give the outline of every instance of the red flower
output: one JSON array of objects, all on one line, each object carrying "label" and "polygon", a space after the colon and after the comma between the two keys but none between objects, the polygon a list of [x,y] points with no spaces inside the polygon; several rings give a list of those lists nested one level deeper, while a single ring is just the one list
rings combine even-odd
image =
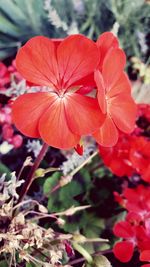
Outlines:
[{"label": "red flower", "polygon": [[97,69],[94,74],[94,77],[98,91],[97,97],[102,111],[106,116],[106,118],[101,128],[93,134],[97,142],[103,146],[112,146],[116,144],[119,136],[118,132],[121,130],[122,132],[129,133],[133,131],[134,126],[135,122],[136,110],[136,106],[131,96],[131,87],[127,76],[123,71],[125,66],[126,60],[124,52],[118,48],[118,41],[116,37],[111,33],[108,32],[101,35],[98,39],[96,43],[99,51],[100,58],[100,62]]},{"label": "red flower", "polygon": [[95,81],[97,85],[98,91],[97,97],[101,108],[103,113],[106,114],[106,118],[102,126],[99,130],[94,133],[94,136],[97,142],[103,146],[112,146],[116,144],[119,136],[119,131],[127,133],[131,133],[134,129],[136,113],[136,106],[131,96],[131,90],[129,81],[126,75],[123,71],[126,62],[124,53],[120,48],[110,49],[109,51],[104,59],[102,67],[102,71],[99,70],[95,71]]},{"label": "red flower", "polygon": [[[133,248],[136,246],[140,253],[140,260],[145,261],[150,261],[150,200],[149,187],[144,186],[140,185],[136,188],[132,189],[128,188],[123,191],[122,197],[122,201],[118,200],[122,203],[123,200],[123,205],[128,211],[125,221],[118,222],[114,227],[113,231],[116,236],[123,238],[123,241],[117,243],[114,247],[114,254],[120,261],[125,262],[129,261],[131,259],[133,252]],[[129,246],[128,247],[126,253],[122,255],[123,250],[127,245],[127,241]]]},{"label": "red flower", "polygon": [[20,75],[20,72],[19,74],[16,68],[16,62],[14,59],[11,64],[8,68],[8,70],[11,76],[13,76],[14,79],[15,77],[16,82],[17,82],[21,81],[23,77]]},{"label": "red flower", "polygon": [[150,212],[150,195],[149,191],[150,189],[149,187],[142,186],[144,185],[140,185],[135,188],[127,188],[123,191],[123,195],[126,200],[126,206],[125,206],[127,210],[131,212],[135,212],[137,213],[144,218],[146,214],[149,214]]},{"label": "red flower", "polygon": [[[139,174],[143,180],[150,182],[150,147],[149,134],[150,112],[150,105],[138,105],[137,125],[132,135],[124,134],[123,132],[120,136],[116,145],[112,147],[107,147],[99,146],[100,154],[102,157],[105,164],[109,167],[112,172],[118,176],[130,176],[134,174]],[[144,137],[144,135],[147,136],[148,137]]]},{"label": "red flower", "polygon": [[35,37],[28,41],[19,51],[16,60],[17,69],[26,80],[35,84],[43,86],[48,86],[49,90],[48,92],[31,93],[21,96],[14,102],[13,109],[13,120],[17,128],[23,133],[28,136],[37,138],[40,137],[51,146],[63,149],[67,149],[76,146],[80,139],[80,135],[90,134],[100,127],[104,120],[105,116],[100,109],[97,100],[91,97],[81,95],[75,92],[78,89],[84,84],[83,79],[92,73],[99,63],[99,58],[98,49],[95,43],[82,35],[73,35],[65,39],[59,44],[45,37]]},{"label": "red flower", "polygon": [[134,247],[132,243],[128,241],[124,241],[116,243],[113,249],[113,252],[116,258],[120,260],[120,261],[125,263],[130,261],[133,255]]},{"label": "red flower", "polygon": [[1,61],[0,63],[0,90],[6,90],[5,86],[10,82],[10,76],[7,68]]},{"label": "red flower", "polygon": [[133,255],[135,244],[136,246],[136,239],[135,230],[133,226],[131,226],[131,224],[125,221],[121,221],[115,225],[113,230],[115,235],[122,238],[126,239],[125,241],[121,241],[115,244],[114,248],[113,249],[114,254],[116,258],[120,260],[122,262],[126,262],[130,261]]},{"label": "red flower", "polygon": [[[140,260],[143,261],[149,261],[150,263],[150,250],[145,250],[141,252],[140,256]],[[148,266],[147,264],[146,266]],[[149,263],[149,265],[150,265],[150,264]]]},{"label": "red flower", "polygon": [[135,168],[138,173],[140,173],[144,181],[150,182],[150,141],[143,137],[135,137],[132,141],[132,146],[130,152],[130,159],[134,168]]},{"label": "red flower", "polygon": [[[122,262],[126,262],[130,261],[133,255],[134,249],[137,246],[140,251],[142,250],[142,251],[146,249],[150,246],[150,237],[147,232],[147,229],[142,225],[134,224],[127,221],[122,221],[117,223],[116,224],[113,230],[115,235],[124,239],[124,240],[117,243],[115,245],[113,249],[114,255]],[[136,220],[136,216],[134,214],[135,218]]]},{"label": "red flower", "polygon": [[134,169],[132,166],[132,164],[129,158],[130,146],[130,137],[129,135],[121,134],[117,143],[114,147],[107,147],[99,146],[100,154],[106,166],[108,166],[113,173],[118,176],[130,176],[133,174],[134,170]]}]

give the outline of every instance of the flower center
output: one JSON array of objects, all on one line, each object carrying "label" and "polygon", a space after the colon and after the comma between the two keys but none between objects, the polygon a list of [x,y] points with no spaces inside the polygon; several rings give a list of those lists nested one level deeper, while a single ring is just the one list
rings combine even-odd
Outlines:
[{"label": "flower center", "polygon": [[62,91],[63,92],[59,92],[58,96],[60,97],[58,98],[64,98],[65,93]]}]

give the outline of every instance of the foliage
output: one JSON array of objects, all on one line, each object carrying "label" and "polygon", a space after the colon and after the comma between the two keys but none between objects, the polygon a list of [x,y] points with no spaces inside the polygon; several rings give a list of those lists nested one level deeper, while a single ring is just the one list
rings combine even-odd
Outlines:
[{"label": "foliage", "polygon": [[40,35],[53,36],[54,34],[53,28],[47,20],[46,15],[43,8],[43,1],[39,0],[30,0],[32,1],[24,0],[1,0],[0,5],[0,58],[3,59],[13,55],[20,46],[30,38],[36,35]]},{"label": "foliage", "polygon": [[79,1],[71,0],[30,0],[32,1],[24,0],[1,0],[0,5],[0,37],[0,59],[3,59],[14,54],[18,48],[30,38],[36,35],[43,35],[51,37],[57,37],[55,36],[63,37],[67,34],[71,34],[79,32],[84,34],[91,38],[97,39],[97,38],[101,32],[112,30],[118,35],[122,46],[126,51],[128,56],[146,57],[148,54],[148,43],[150,14],[150,5],[143,0],[117,0],[96,0],[92,1],[88,0]]}]

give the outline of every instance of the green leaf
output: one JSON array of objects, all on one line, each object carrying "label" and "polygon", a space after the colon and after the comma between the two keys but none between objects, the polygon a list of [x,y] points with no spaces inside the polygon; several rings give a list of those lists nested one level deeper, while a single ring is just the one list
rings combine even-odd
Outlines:
[{"label": "green leaf", "polygon": [[26,267],[36,267],[35,264],[31,263],[26,263]]},{"label": "green leaf", "polygon": [[7,166],[2,163],[0,163],[0,176],[5,173],[9,176],[7,177],[10,177],[10,170]]},{"label": "green leaf", "polygon": [[0,261],[0,267],[7,267],[8,265],[6,261],[5,260],[1,260],[3,261]]},{"label": "green leaf", "polygon": [[80,170],[80,174],[81,174],[83,178],[82,181],[82,186],[84,187],[85,191],[89,190],[92,186],[91,179],[91,175],[90,175],[88,170],[85,168],[84,168]]},{"label": "green leaf", "polygon": [[112,267],[111,263],[110,263],[106,257],[102,255],[98,256],[96,256],[93,258],[93,262],[91,263],[86,263],[82,266],[85,267]]},{"label": "green leaf", "polygon": [[[82,192],[82,189],[80,185],[77,181],[73,181],[71,182],[65,186],[64,186],[52,194],[50,196],[48,202],[48,210],[52,212],[56,212],[63,211],[66,209],[70,208],[72,206],[77,206],[78,204],[78,202],[73,198],[78,195]],[[61,175],[60,173],[55,173],[52,177],[48,178],[44,185],[44,192],[50,192],[53,187],[57,184]],[[53,179],[50,179],[51,178]]]},{"label": "green leaf", "polygon": [[60,172],[56,172],[51,175],[53,176],[48,177],[45,182],[43,188],[44,194],[46,195],[50,193],[53,188],[57,185],[61,176],[61,173]]},{"label": "green leaf", "polygon": [[71,200],[74,197],[82,193],[83,191],[83,190],[81,186],[76,180],[72,180],[70,183],[60,189],[60,200],[66,202],[67,200]]},{"label": "green leaf", "polygon": [[95,256],[93,259],[93,263],[94,261],[93,266],[94,267],[112,267],[111,263],[110,263],[106,257],[102,255],[98,256]]}]

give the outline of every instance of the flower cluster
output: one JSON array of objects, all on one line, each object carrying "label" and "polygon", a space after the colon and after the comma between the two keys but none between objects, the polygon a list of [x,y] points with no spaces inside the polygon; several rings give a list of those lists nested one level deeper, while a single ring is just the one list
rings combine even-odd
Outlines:
[{"label": "flower cluster", "polygon": [[23,141],[23,137],[19,134],[16,134],[12,123],[12,117],[11,113],[12,113],[11,103],[9,103],[3,106],[0,105],[0,129],[1,133],[2,141],[7,141],[7,143],[11,144],[13,148],[18,148],[22,145]]},{"label": "flower cluster", "polygon": [[[16,134],[12,123],[12,100],[10,99],[7,103],[3,103],[3,99],[1,102],[0,107],[0,130],[2,142],[9,144],[11,148],[18,148],[22,145],[23,139],[21,135],[20,134]],[[0,90],[1,98],[3,94],[7,96],[9,96],[9,94],[8,93],[14,82],[18,84],[22,79],[21,75],[17,72],[15,60],[13,60],[11,65],[7,68],[1,61],[0,64]]]},{"label": "flower cluster", "polygon": [[138,174],[144,181],[150,182],[150,163],[149,165],[150,159],[150,105],[146,104],[138,104],[138,111],[136,125],[134,132],[130,135],[125,134],[121,134],[117,143],[114,147],[109,148],[105,148],[100,145],[100,153],[106,166],[108,166],[113,173],[118,176],[126,176],[131,177]]},{"label": "flower cluster", "polygon": [[1,62],[0,63],[0,90],[5,90],[7,85],[10,83],[10,75],[8,70],[6,66]]},{"label": "flower cluster", "polygon": [[24,134],[30,137],[40,138],[51,146],[62,149],[67,149],[77,147],[82,136],[87,135],[92,135],[98,143],[104,146],[111,146],[115,145],[118,139],[120,131],[122,132],[129,133],[133,131],[134,127],[136,112],[136,106],[131,96],[131,89],[129,81],[124,71],[126,61],[124,52],[119,47],[117,38],[111,33],[108,32],[101,35],[98,39],[96,43],[84,36],[79,34],[69,36],[63,40],[61,39],[55,40],[40,36],[34,37],[27,42],[19,51],[16,58],[16,64],[18,72],[25,78],[27,82],[35,86],[45,86],[48,90],[45,92],[27,93],[18,97],[13,105],[12,113],[14,122],[17,128]]},{"label": "flower cluster", "polygon": [[22,78],[22,77],[18,72],[16,68],[16,64],[15,60],[13,60],[11,65],[7,68],[4,63],[0,62],[0,92],[5,91],[10,87],[10,84],[13,79],[15,79],[16,82],[19,82]]},{"label": "flower cluster", "polygon": [[[140,260],[150,262],[150,192],[150,187],[148,186],[140,185],[135,188],[126,188],[120,196],[117,193],[117,198],[119,202],[128,212],[124,221],[119,221],[121,222],[116,223],[113,230],[115,235],[118,237],[123,238],[123,240],[116,243],[113,250],[116,257],[122,262],[126,262],[130,261],[133,255],[134,249],[137,248],[140,253]],[[150,263],[145,265],[142,265],[142,267],[150,267]]]}]

